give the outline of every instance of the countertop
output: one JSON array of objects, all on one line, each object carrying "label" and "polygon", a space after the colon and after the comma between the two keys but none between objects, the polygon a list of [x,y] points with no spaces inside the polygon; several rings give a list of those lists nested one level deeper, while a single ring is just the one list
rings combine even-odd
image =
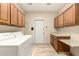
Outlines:
[{"label": "countertop", "polygon": [[78,42],[79,38],[78,40],[67,39],[66,41],[66,39],[64,40],[60,39],[60,41],[70,46],[71,47],[79,47],[79,40]]},{"label": "countertop", "polygon": [[20,37],[9,39],[1,40],[0,42],[0,46],[18,46],[22,44],[24,42],[32,37],[32,35],[25,35]]},{"label": "countertop", "polygon": [[60,36],[70,36],[70,34],[64,33],[54,33],[51,35]]}]

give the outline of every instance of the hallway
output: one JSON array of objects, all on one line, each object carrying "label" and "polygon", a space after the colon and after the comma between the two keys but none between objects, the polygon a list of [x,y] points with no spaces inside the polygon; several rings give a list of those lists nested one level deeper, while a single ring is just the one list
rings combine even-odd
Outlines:
[{"label": "hallway", "polygon": [[47,44],[36,44],[38,45],[33,45],[32,54],[32,56],[67,56],[64,54],[57,54],[57,52],[52,48],[53,47]]}]

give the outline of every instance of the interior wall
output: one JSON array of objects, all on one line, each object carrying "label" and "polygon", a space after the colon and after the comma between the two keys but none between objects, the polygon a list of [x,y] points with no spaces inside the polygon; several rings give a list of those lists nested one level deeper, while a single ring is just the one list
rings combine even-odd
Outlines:
[{"label": "interior wall", "polygon": [[25,31],[25,29],[23,28],[13,26],[1,25],[0,26],[0,33],[9,32],[13,32],[20,31],[24,33]]},{"label": "interior wall", "polygon": [[73,26],[69,27],[66,27],[58,29],[58,32],[60,33],[71,34],[69,35],[75,34],[79,35],[79,26]]},{"label": "interior wall", "polygon": [[[33,41],[35,41],[34,37],[34,30],[31,30],[31,27],[34,27],[34,20],[36,20],[43,19],[44,21],[44,43],[49,43],[50,38],[50,34],[56,32],[56,30],[54,28],[54,17],[55,17],[57,13],[45,12],[29,12],[27,13],[26,14],[26,24],[25,31],[26,29],[25,33],[28,34],[29,34],[33,35]],[[47,29],[46,27],[47,25]]]}]

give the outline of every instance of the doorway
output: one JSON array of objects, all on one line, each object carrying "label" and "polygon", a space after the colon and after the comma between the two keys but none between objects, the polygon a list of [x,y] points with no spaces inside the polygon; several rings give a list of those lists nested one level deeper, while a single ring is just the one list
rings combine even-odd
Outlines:
[{"label": "doorway", "polygon": [[35,26],[35,43],[43,43],[44,41],[44,21],[42,20],[35,20],[35,24],[34,22]]}]

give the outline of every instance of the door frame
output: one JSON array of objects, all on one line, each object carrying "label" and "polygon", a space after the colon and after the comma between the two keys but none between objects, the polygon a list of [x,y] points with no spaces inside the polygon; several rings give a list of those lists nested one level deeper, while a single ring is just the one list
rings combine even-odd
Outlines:
[{"label": "door frame", "polygon": [[[44,19],[35,19],[34,22],[34,43],[35,41],[35,21],[43,21],[43,44],[44,42]],[[37,44],[37,43],[36,42],[36,44]]]}]

